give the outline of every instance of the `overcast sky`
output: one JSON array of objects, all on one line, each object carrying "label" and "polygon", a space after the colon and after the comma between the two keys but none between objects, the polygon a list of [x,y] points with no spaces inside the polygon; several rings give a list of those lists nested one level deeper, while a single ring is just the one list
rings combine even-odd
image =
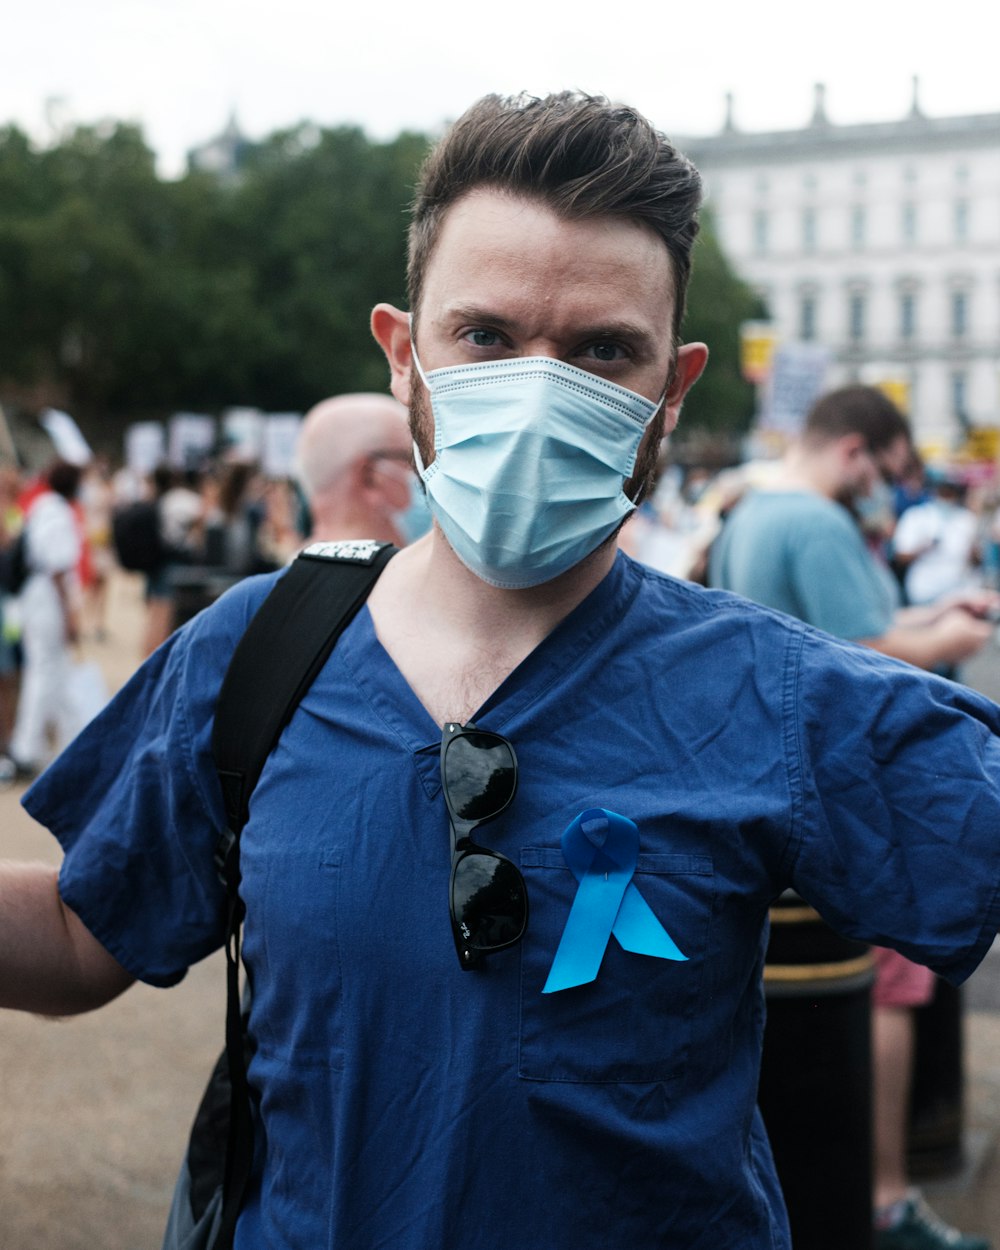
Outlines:
[{"label": "overcast sky", "polygon": [[374,137],[388,137],[405,128],[434,131],[485,91],[540,93],[570,85],[637,105],[670,135],[712,133],[723,123],[725,92],[734,92],[738,125],[750,130],[800,126],[811,116],[813,82],[826,82],[828,114],[836,122],[894,119],[909,110],[912,75],[920,76],[922,107],[931,115],[1000,112],[1000,5],[994,0],[952,0],[931,6],[887,0],[837,0],[820,6],[797,0],[658,0],[562,0],[500,0],[491,4],[434,0],[189,0],[0,0],[0,123],[14,121],[43,141],[56,126],[111,117],[140,121],[167,174],[182,170],[186,149],[219,132],[234,107],[243,130],[253,139],[306,118],[327,126],[356,121]]}]

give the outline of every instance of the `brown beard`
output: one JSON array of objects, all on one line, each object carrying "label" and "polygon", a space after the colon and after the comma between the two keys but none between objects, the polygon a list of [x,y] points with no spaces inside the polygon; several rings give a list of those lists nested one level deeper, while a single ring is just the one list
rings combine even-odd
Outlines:
[{"label": "brown beard", "polygon": [[665,420],[663,405],[655,416],[647,429],[638,449],[635,468],[632,475],[625,483],[623,489],[627,498],[638,506],[654,489],[659,466],[660,451],[663,435]]},{"label": "brown beard", "polygon": [[411,365],[409,403],[409,424],[411,436],[419,452],[424,468],[428,467],[435,457],[434,448],[434,424],[426,391],[421,378],[415,367]]}]

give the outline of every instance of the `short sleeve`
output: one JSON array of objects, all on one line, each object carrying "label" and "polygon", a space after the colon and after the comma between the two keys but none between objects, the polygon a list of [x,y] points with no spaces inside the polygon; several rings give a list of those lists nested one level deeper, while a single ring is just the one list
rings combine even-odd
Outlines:
[{"label": "short sleeve", "polygon": [[50,574],[70,571],[76,566],[80,553],[80,540],[71,508],[62,498],[52,493],[47,493],[39,498],[29,510],[26,526],[27,555],[30,568],[34,571]]},{"label": "short sleeve", "polygon": [[57,837],[66,853],[60,875],[60,894],[98,940],[134,977],[155,985],[170,985],[181,979],[189,966],[220,946],[225,936],[225,895],[212,858],[225,815],[211,755],[211,732],[216,696],[235,644],[274,577],[248,579],[167,641],[24,795],[25,809]]},{"label": "short sleeve", "polygon": [[877,638],[886,632],[892,622],[893,610],[891,599],[855,526],[845,515],[824,517],[822,524],[814,524],[789,544],[790,574],[794,581],[801,608],[798,615],[812,625],[837,637],[855,640]]},{"label": "short sleeve", "polygon": [[903,555],[913,554],[919,552],[937,537],[937,529],[926,509],[921,507],[914,507],[906,510],[899,519],[892,540],[893,549]]},{"label": "short sleeve", "polygon": [[958,983],[972,972],[991,945],[1000,921],[1000,708],[971,690],[859,647],[826,639],[809,630],[804,632],[798,683],[798,749],[803,777],[801,819],[792,883],[835,929],[860,940],[893,948]]}]

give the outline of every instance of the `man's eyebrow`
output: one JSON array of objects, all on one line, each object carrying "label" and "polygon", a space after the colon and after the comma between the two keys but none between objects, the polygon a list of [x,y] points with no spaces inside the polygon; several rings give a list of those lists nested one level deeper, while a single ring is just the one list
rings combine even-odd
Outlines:
[{"label": "man's eyebrow", "polygon": [[446,309],[444,313],[444,319],[455,322],[468,322],[475,325],[487,325],[502,330],[512,330],[515,325],[514,321],[492,310],[482,307],[470,305],[458,305]]},{"label": "man's eyebrow", "polygon": [[[625,340],[633,343],[653,346],[657,340],[651,327],[625,320],[614,320],[585,325],[575,330],[574,337],[581,341],[604,340]],[[488,308],[470,305],[457,305],[446,310],[444,318],[457,322],[467,322],[473,325],[485,325],[501,331],[514,331],[517,327],[517,321]]]}]

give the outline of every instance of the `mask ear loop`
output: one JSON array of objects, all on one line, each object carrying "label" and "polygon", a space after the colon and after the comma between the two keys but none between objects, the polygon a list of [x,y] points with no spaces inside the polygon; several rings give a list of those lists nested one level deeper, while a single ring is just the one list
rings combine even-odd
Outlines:
[{"label": "mask ear loop", "polygon": [[430,391],[430,387],[425,373],[419,360],[413,334],[412,314],[408,314],[410,327],[409,339],[411,348],[411,356],[420,377],[425,386]]}]

